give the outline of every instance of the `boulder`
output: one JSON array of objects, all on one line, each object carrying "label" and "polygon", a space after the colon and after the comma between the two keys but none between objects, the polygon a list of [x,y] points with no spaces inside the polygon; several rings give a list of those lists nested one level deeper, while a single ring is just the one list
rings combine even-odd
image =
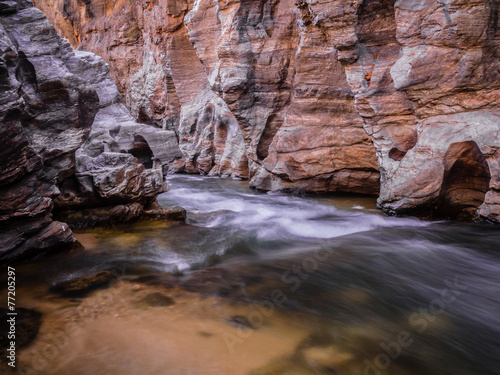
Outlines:
[{"label": "boulder", "polygon": [[82,297],[95,290],[109,287],[117,278],[117,274],[112,271],[107,270],[103,271],[100,271],[94,274],[71,278],[71,279],[55,282],[51,287],[51,291],[58,293],[65,297],[71,298],[78,297]]},{"label": "boulder", "polygon": [[[128,211],[130,219],[136,219],[148,206],[154,206],[156,196],[168,189],[163,172],[180,154],[175,133],[170,130],[158,131],[147,125],[136,123],[121,102],[121,95],[111,79],[108,65],[99,57],[91,53],[73,50],[68,42],[60,37],[45,15],[28,0],[7,1],[0,0],[0,136],[4,142],[0,153],[0,261],[20,260],[45,252],[70,247],[76,243],[68,224],[53,219],[53,214],[63,211],[138,204],[140,208]],[[93,218],[83,218],[90,222]]]}]

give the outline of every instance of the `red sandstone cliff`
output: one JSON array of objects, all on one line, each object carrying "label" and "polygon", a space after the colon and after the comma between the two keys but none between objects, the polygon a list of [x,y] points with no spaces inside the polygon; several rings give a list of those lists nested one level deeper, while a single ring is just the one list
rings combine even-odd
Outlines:
[{"label": "red sandstone cliff", "polygon": [[376,193],[380,185],[379,205],[387,212],[453,216],[481,216],[494,220],[500,219],[500,52],[499,0],[420,0],[289,0],[261,1],[174,0],[126,1],[36,0],[58,29],[73,45],[99,54],[111,64],[112,73],[132,114],[143,122],[176,131],[183,157],[170,167],[174,170],[249,177],[251,186],[266,189],[296,188],[311,191],[337,191]]},{"label": "red sandstone cliff", "polygon": [[50,16],[56,26],[74,45],[102,56],[110,63],[112,72],[132,114],[143,122],[177,131],[183,157],[174,164],[172,170],[248,177],[252,186],[266,190],[290,188],[312,191],[340,191],[374,194],[378,192],[379,176],[375,152],[370,138],[363,128],[364,122],[355,109],[353,95],[333,42],[322,28],[315,26],[303,14],[299,5],[290,0],[271,2],[220,2],[209,0],[190,2],[168,0],[103,2],[93,1],[41,1],[35,3]]}]

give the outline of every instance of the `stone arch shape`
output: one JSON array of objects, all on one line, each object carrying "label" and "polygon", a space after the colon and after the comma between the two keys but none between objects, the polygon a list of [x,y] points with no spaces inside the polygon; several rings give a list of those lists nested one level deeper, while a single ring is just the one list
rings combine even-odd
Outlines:
[{"label": "stone arch shape", "polygon": [[443,181],[439,196],[439,204],[437,208],[437,216],[464,219],[473,219],[477,218],[477,211],[483,202],[490,185],[491,175],[488,162],[475,141],[464,141],[452,143],[448,148],[444,156],[444,168]]}]

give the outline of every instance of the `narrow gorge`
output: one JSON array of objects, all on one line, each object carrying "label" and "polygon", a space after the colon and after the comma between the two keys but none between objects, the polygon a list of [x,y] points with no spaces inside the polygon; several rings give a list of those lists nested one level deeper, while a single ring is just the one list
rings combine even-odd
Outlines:
[{"label": "narrow gorge", "polygon": [[0,0],[0,205],[1,375],[500,375],[500,229],[500,0]]},{"label": "narrow gorge", "polygon": [[[59,32],[76,48],[96,53],[105,59],[131,113],[138,121],[176,132],[182,156],[168,167],[172,171],[248,178],[252,187],[264,190],[380,194],[379,205],[385,212],[429,217],[449,214],[498,221],[500,210],[498,154],[500,114],[500,38],[499,1],[378,0],[374,1],[251,1],[181,0],[123,1],[35,0],[36,5],[44,10]],[[447,176],[454,165],[467,164],[465,175],[469,182],[463,186],[449,182]],[[457,201],[449,191],[460,190],[464,196]]]}]

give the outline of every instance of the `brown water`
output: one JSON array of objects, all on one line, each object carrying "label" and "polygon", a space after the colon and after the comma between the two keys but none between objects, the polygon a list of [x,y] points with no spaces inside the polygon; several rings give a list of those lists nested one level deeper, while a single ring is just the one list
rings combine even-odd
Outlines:
[{"label": "brown water", "polygon": [[[388,218],[375,211],[374,199],[350,197],[298,197],[255,193],[249,190],[241,182],[209,178],[176,176],[171,179],[172,190],[160,198],[164,205],[180,204],[188,210],[188,224],[143,222],[117,228],[88,230],[77,233],[86,251],[60,254],[17,268],[18,306],[35,308],[43,313],[43,322],[36,340],[17,356],[23,373],[56,374],[247,374],[432,375],[436,374],[477,375],[500,374],[500,256],[498,252],[500,233],[497,226],[440,222],[424,222],[410,218]],[[109,286],[81,298],[66,298],[49,290],[53,283],[111,269],[118,275]]]}]

